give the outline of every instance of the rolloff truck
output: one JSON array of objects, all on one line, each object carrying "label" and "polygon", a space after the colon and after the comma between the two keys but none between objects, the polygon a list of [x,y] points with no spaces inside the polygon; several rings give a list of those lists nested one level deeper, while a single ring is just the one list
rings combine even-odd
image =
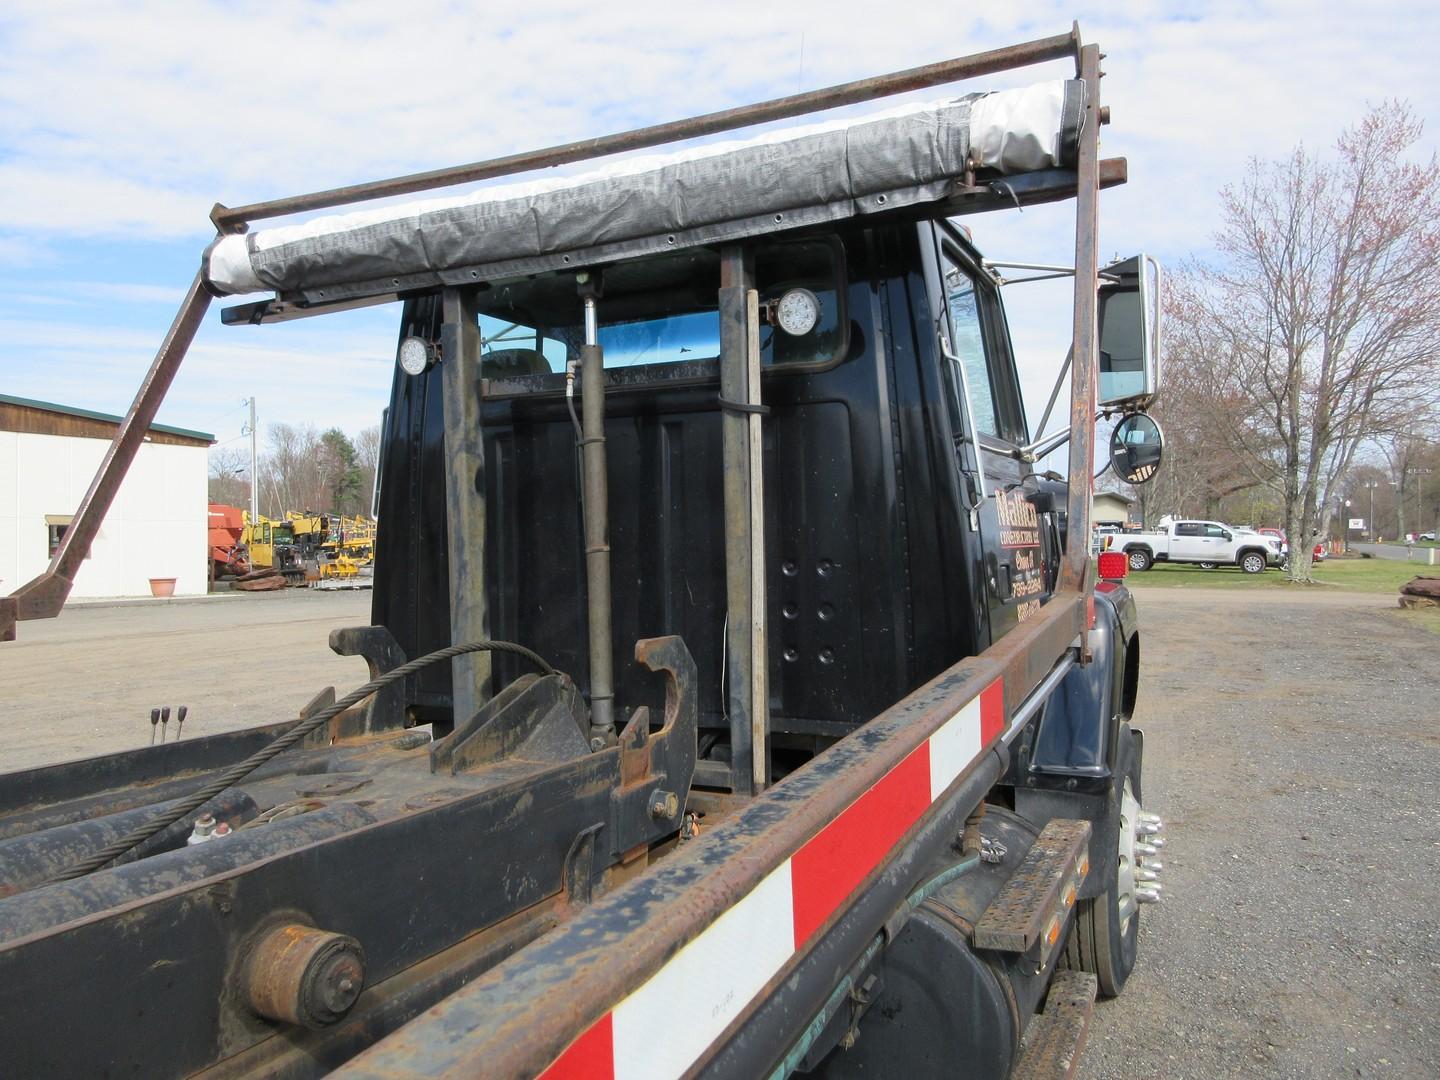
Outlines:
[{"label": "rolloff truck", "polygon": [[[1135,426],[1154,391],[1158,272],[1146,258],[1096,267],[1098,193],[1126,177],[1123,159],[1100,160],[1100,53],[1077,32],[657,127],[356,187],[213,211],[217,237],[49,571],[0,603],[0,637],[55,612],[212,298],[266,292],[220,313],[246,327],[392,301],[398,311],[395,370],[383,435],[372,625],[332,632],[332,649],[366,659],[372,680],[337,700],[332,688],[277,723],[0,776],[0,1038],[6,1075],[643,1077],[1056,1076],[1074,1071],[1095,996],[1120,994],[1135,963],[1141,905],[1158,897],[1160,821],[1142,809],[1143,740],[1131,723],[1139,676],[1139,628],[1120,565],[1099,581],[1088,548],[1096,418],[1104,412]],[[1022,406],[996,265],[985,262],[959,218],[1073,199],[1074,263],[1074,293],[1066,431],[1032,442]],[[1029,88],[952,96],[509,186],[252,230],[257,222],[673,143],[1037,64],[1059,73]],[[1036,466],[1069,439],[1069,483]],[[1154,470],[1138,439],[1125,466]]]}]

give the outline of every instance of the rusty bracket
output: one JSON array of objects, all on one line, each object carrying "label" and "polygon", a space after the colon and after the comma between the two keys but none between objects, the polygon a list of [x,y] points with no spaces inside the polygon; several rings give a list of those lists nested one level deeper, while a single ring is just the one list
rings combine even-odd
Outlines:
[{"label": "rusty bracket", "polygon": [[667,675],[663,725],[652,733],[648,706],[636,709],[622,731],[616,748],[620,756],[620,784],[612,795],[613,842],[625,849],[637,837],[652,836],[658,824],[662,834],[678,829],[696,764],[698,727],[697,676],[694,660],[679,635],[638,640],[635,651],[637,661],[653,672]]},{"label": "rusty bracket", "polygon": [[[331,651],[341,656],[359,656],[365,660],[372,680],[401,666],[407,661],[406,654],[387,627],[381,626],[342,627],[331,631],[328,641]],[[398,681],[378,691],[364,707],[364,728],[367,733],[400,729],[406,726],[404,684]]]}]

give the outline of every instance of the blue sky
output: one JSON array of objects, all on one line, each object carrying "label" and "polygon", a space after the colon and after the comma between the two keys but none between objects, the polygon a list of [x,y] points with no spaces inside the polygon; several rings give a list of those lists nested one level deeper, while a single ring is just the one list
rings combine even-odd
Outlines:
[{"label": "blue sky", "polygon": [[[1108,54],[1104,94],[1114,113],[1102,151],[1130,158],[1131,183],[1102,195],[1101,251],[1119,256],[1145,249],[1171,263],[1210,244],[1218,187],[1239,175],[1248,155],[1277,156],[1299,141],[1321,149],[1371,104],[1404,97],[1430,122],[1420,152],[1440,145],[1440,85],[1432,54],[1440,33],[1440,4],[1224,3],[1205,5],[1109,4],[1098,13],[1052,3],[993,5],[982,20],[949,3],[726,4],[701,12],[690,5],[538,3],[487,17],[484,5],[355,1],[342,4],[175,3],[67,4],[9,1],[0,15],[0,391],[111,412],[125,410],[209,241],[208,209],[452,164],[704,112],[1065,31],[1073,18]],[[336,424],[353,432],[376,421],[388,390],[395,337],[393,308],[260,328],[224,328],[215,305],[159,417],[162,421],[238,439],[246,395],[258,397],[262,422]],[[1068,339],[1068,287],[1035,285],[1007,297],[1031,416],[1039,413]],[[972,219],[977,241],[994,258],[1067,263],[1073,239],[1072,210],[1067,205]],[[984,86],[1013,85],[1066,74],[1055,65],[984,82]]]}]

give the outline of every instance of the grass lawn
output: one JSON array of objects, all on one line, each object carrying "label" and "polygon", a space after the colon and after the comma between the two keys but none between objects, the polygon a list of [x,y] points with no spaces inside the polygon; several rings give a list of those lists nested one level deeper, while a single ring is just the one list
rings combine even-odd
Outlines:
[{"label": "grass lawn", "polygon": [[1440,609],[1431,608],[1429,609],[1397,609],[1395,615],[1406,623],[1426,630],[1440,636]]},{"label": "grass lawn", "polygon": [[[1390,560],[1357,558],[1353,559],[1331,559],[1314,566],[1313,575],[1322,587],[1329,586],[1349,590],[1397,595],[1401,585],[1418,575],[1440,576],[1440,568]],[[1133,587],[1216,588],[1308,588],[1290,585],[1283,570],[1270,569],[1260,575],[1246,575],[1236,567],[1218,567],[1212,570],[1205,570],[1193,565],[1157,563],[1149,571],[1129,573],[1125,581]]]}]

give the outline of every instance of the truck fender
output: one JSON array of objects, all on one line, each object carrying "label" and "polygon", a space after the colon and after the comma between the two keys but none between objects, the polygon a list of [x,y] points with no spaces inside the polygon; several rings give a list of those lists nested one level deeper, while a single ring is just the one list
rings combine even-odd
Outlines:
[{"label": "truck fender", "polygon": [[[1093,827],[1090,846],[1093,867],[1104,852],[1113,852],[1119,823],[1111,812],[1110,788],[1116,755],[1116,736],[1120,723],[1133,713],[1138,678],[1139,638],[1134,599],[1124,586],[1104,582],[1096,594],[1096,624],[1090,635],[1092,663],[1072,668],[1045,705],[1031,735],[1021,736],[1007,780],[1015,784],[1015,809],[1039,828],[1055,817],[1090,820]],[[1101,878],[1092,872],[1079,894],[1086,899],[1098,894]],[[1134,751],[1141,755],[1143,742],[1137,730]]]},{"label": "truck fender", "polygon": [[1135,629],[1134,600],[1122,585],[1096,592],[1095,625],[1089,634],[1092,663],[1072,668],[1043,708],[1030,751],[1029,773],[1061,777],[1107,778],[1114,763],[1113,738],[1118,722],[1133,710],[1133,690],[1128,684],[1139,669],[1130,656],[1132,648],[1138,653],[1138,633]]}]

